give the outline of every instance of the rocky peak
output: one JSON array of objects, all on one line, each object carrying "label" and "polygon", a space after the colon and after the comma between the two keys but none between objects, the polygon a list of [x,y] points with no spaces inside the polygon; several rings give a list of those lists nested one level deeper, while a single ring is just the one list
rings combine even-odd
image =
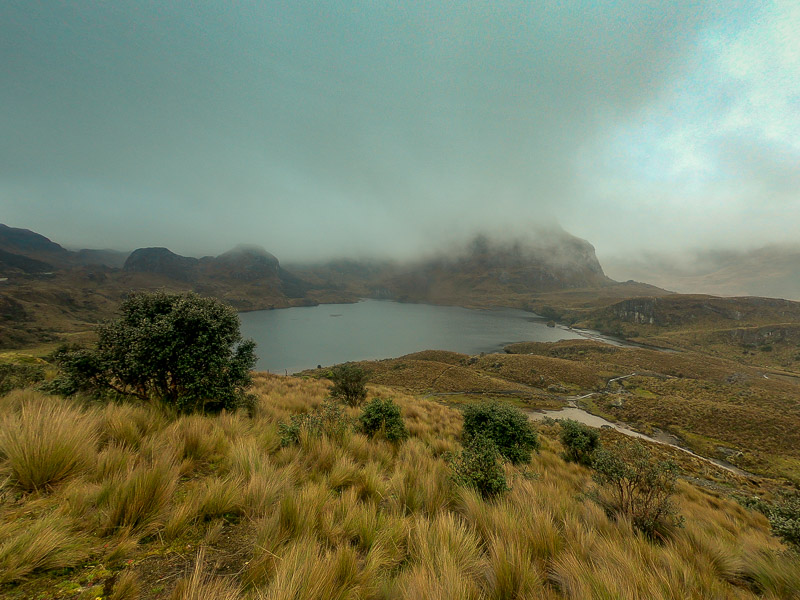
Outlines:
[{"label": "rocky peak", "polygon": [[229,277],[245,281],[250,281],[278,276],[279,262],[277,258],[261,247],[253,245],[240,245],[206,263],[205,270],[210,275],[218,277]]},{"label": "rocky peak", "polygon": [[191,281],[197,278],[197,268],[199,261],[195,258],[180,256],[163,247],[151,247],[149,248],[140,248],[132,252],[125,262],[123,268],[127,272],[141,272],[162,274],[174,279],[185,281]]}]

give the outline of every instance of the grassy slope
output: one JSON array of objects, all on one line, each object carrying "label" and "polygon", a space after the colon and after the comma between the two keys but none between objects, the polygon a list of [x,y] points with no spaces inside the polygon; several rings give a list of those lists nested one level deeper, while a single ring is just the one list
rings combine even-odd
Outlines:
[{"label": "grassy slope", "polygon": [[[495,354],[473,357],[450,352],[428,351],[394,359],[361,362],[375,383],[401,387],[414,393],[432,395],[452,403],[477,395],[502,397],[523,407],[538,408],[556,408],[564,405],[570,397],[594,393],[582,401],[586,408],[607,418],[627,422],[646,432],[655,427],[678,436],[688,447],[702,455],[729,461],[746,470],[800,484],[800,378],[770,374],[765,379],[763,370],[728,359],[691,351],[670,353],[638,348],[620,348],[589,340],[568,340],[556,343],[531,343],[513,344],[506,349],[512,354]],[[607,385],[609,379],[635,373],[632,377]]]},{"label": "grassy slope", "polygon": [[[800,586],[800,566],[769,534],[766,520],[715,494],[682,482],[677,501],[687,523],[669,543],[653,544],[634,532],[629,523],[611,521],[595,503],[581,496],[591,485],[588,470],[562,461],[554,427],[543,426],[544,450],[522,469],[506,467],[513,489],[502,499],[486,503],[471,491],[453,486],[444,456],[459,449],[460,412],[397,390],[373,387],[370,394],[394,395],[413,436],[399,447],[350,432],[340,439],[304,438],[299,446],[280,448],[278,423],[320,404],[326,395],[325,382],[259,375],[253,388],[260,400],[255,416],[187,417],[172,419],[145,407],[114,406],[87,408],[45,399],[32,392],[15,392],[0,401],[5,441],[24,409],[29,418],[25,431],[44,425],[51,448],[43,464],[59,463],[63,480],[52,488],[23,495],[10,481],[3,485],[0,518],[0,577],[10,582],[0,586],[1,598],[169,598],[309,598],[712,598],[791,597]],[[30,410],[44,401],[49,408],[42,413]],[[10,472],[9,455],[3,456],[2,470]]]}]

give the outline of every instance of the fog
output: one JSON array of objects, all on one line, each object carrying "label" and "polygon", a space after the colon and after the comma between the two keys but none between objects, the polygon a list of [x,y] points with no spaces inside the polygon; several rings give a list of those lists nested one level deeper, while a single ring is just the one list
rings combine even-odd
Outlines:
[{"label": "fog", "polygon": [[284,261],[314,260],[334,256],[415,257],[483,230],[517,235],[554,223],[594,244],[601,261],[624,261],[652,252],[667,256],[690,249],[745,249],[792,240],[800,225],[800,9],[796,2],[657,3],[469,2],[382,3],[366,2],[42,2],[7,0],[0,9],[0,223],[33,229],[67,246],[127,249],[162,245],[184,255],[218,254],[239,243],[260,244]]}]

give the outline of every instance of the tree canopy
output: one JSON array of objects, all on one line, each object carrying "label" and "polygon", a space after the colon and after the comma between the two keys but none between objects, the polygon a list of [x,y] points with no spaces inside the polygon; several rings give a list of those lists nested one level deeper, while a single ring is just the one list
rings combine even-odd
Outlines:
[{"label": "tree canopy", "polygon": [[173,294],[157,293],[133,293],[120,306],[121,317],[97,328],[98,341],[92,349],[63,349],[55,356],[62,369],[62,375],[55,383],[56,390],[68,395],[80,391],[111,391],[149,401],[161,401],[176,408],[180,412],[215,411],[237,407],[245,397],[244,389],[250,384],[250,371],[255,363],[255,342],[241,339],[238,316],[233,308],[215,299],[202,297],[192,293]]}]

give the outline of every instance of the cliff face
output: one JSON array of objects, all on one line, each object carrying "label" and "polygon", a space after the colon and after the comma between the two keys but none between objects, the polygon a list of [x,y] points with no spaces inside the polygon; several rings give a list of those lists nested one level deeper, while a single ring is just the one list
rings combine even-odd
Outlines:
[{"label": "cliff face", "polygon": [[180,256],[163,247],[153,247],[151,248],[141,248],[133,251],[124,263],[123,270],[127,272],[160,274],[179,281],[195,281],[198,276],[198,266],[200,261],[195,258]]},{"label": "cliff face", "polygon": [[392,296],[406,300],[451,302],[466,298],[475,302],[493,298],[512,297],[570,289],[599,287],[613,283],[603,272],[590,243],[563,232],[552,232],[545,234],[537,234],[525,239],[495,240],[479,235],[463,248],[448,255],[442,254],[410,266],[381,281],[375,287],[389,292]]},{"label": "cliff face", "polygon": [[800,303],[779,299],[751,297],[737,297],[729,298],[700,295],[682,295],[677,294],[658,297],[643,297],[626,299],[611,305],[595,313],[594,317],[605,323],[612,323],[616,322],[669,328],[699,325],[705,326],[738,327],[756,324],[765,321],[784,323],[800,323]]},{"label": "cliff face", "polygon": [[228,278],[248,282],[259,280],[269,280],[276,285],[280,285],[279,270],[279,262],[277,258],[262,248],[255,246],[239,246],[214,258],[207,258],[203,260],[202,269],[205,275],[218,278]]}]

